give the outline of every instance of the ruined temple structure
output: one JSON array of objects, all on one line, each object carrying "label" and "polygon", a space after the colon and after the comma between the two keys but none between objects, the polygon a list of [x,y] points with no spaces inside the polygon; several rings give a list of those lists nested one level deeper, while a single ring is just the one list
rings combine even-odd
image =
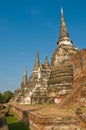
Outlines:
[{"label": "ruined temple structure", "polygon": [[27,81],[27,70],[25,67],[23,79],[21,84],[20,88],[15,91],[14,98],[10,101],[14,102],[25,103],[25,104],[30,103],[28,104],[34,103],[32,104],[37,103],[45,103],[46,99],[47,96],[48,98],[48,93],[47,89],[48,85],[47,83],[50,76],[51,67],[49,63],[47,55],[45,58],[44,64],[40,64],[39,55],[38,51],[36,54],[36,57],[34,67],[31,75]]},{"label": "ruined temple structure", "polygon": [[62,94],[67,94],[67,92],[70,92],[72,88],[73,76],[73,68],[72,59],[73,55],[77,53],[78,51],[78,50],[73,44],[70,38],[67,30],[66,25],[64,18],[63,10],[61,8],[61,16],[60,33],[59,38],[57,44],[58,46],[54,52],[52,56],[51,63],[52,68],[51,70],[50,77],[48,81],[49,87],[48,86],[49,96],[52,97],[56,97],[56,100],[54,101],[59,102],[60,100],[60,96],[61,98]]},{"label": "ruined temple structure", "polygon": [[[82,93],[81,91],[81,86],[77,84],[79,83],[80,85],[80,80],[81,72],[83,76],[84,74],[84,80],[86,79],[86,76],[84,72],[86,72],[86,71],[84,68],[86,67],[86,58],[85,54],[86,50],[79,52],[78,48],[75,46],[69,36],[66,25],[64,17],[63,9],[61,9],[61,13],[60,32],[59,37],[57,43],[57,47],[53,53],[52,56],[50,65],[49,63],[47,55],[44,62],[44,64],[42,64],[40,63],[39,54],[37,51],[36,56],[35,63],[31,75],[28,80],[27,75],[27,69],[25,68],[23,79],[21,84],[20,88],[15,91],[14,98],[10,101],[15,102],[27,104],[34,104],[38,103],[45,104],[43,103],[49,104],[54,103],[58,104],[61,103],[61,106],[65,104],[69,104],[72,100],[74,95],[75,95],[74,99],[75,102],[79,99],[80,93],[78,97],[77,91],[81,93],[82,94],[80,95],[85,95],[85,99],[84,96],[82,97],[86,100],[86,95],[84,93],[84,88]],[[86,81],[83,82],[85,83],[84,87],[86,85]],[[75,100],[76,96],[77,98],[77,100]]]}]

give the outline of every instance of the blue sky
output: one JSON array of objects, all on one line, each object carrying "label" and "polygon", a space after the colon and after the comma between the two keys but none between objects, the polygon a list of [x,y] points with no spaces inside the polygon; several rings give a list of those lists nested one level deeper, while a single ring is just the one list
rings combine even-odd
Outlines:
[{"label": "blue sky", "polygon": [[14,91],[15,89],[19,87],[22,80],[24,68],[27,66],[28,74],[30,76],[32,69],[33,69],[36,51],[38,50],[40,55],[40,62],[43,63],[46,55],[48,55],[50,61],[51,59],[52,54],[57,47],[56,43],[58,39],[59,35],[60,23],[60,9],[62,5],[62,8],[63,6],[65,19],[68,31],[73,42],[79,49],[85,48],[86,44],[86,0],[4,0],[0,1],[0,92],[2,92],[8,90]]}]

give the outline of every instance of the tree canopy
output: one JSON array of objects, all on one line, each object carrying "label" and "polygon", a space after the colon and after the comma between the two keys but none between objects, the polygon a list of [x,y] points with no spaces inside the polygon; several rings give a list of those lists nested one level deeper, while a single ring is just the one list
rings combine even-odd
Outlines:
[{"label": "tree canopy", "polygon": [[6,92],[0,93],[0,103],[8,103],[13,96],[14,95],[13,92],[9,91],[4,91]]}]

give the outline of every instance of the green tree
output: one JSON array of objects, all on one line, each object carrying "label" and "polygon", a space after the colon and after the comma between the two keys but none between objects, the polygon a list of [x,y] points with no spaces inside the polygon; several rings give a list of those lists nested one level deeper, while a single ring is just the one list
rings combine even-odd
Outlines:
[{"label": "green tree", "polygon": [[1,92],[0,94],[0,103],[4,102],[3,101],[3,96]]},{"label": "green tree", "polygon": [[5,91],[3,94],[3,102],[5,103],[9,102],[9,101],[13,96],[14,94],[10,91]]}]

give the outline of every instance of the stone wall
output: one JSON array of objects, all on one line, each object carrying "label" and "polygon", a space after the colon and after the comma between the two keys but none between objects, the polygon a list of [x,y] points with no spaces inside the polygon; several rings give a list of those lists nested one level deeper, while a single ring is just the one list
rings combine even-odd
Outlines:
[{"label": "stone wall", "polygon": [[29,119],[30,127],[30,129],[33,130],[63,130],[63,129],[67,130],[72,129],[70,130],[75,130],[76,128],[79,129],[78,125],[78,121],[76,121],[76,119],[70,117],[70,119],[66,119],[66,118],[63,119],[62,117],[52,118],[42,117],[37,115],[33,113],[29,113],[29,117],[30,121]]},{"label": "stone wall", "polygon": [[8,108],[7,104],[0,104],[0,130],[8,130],[8,126],[5,118],[8,114]]},{"label": "stone wall", "polygon": [[13,112],[15,115],[19,120],[27,125],[29,125],[29,122],[28,111],[20,109],[19,107],[12,105],[9,106],[9,107],[12,112],[13,110]]},{"label": "stone wall", "polygon": [[4,117],[0,117],[0,130],[8,130],[8,128],[6,120]]},{"label": "stone wall", "polygon": [[[74,87],[78,87],[80,85],[81,86],[80,90],[81,88],[81,93],[77,95],[81,95],[79,97],[80,99],[79,100],[80,104],[86,106],[86,49],[84,49],[80,51],[75,55],[74,54],[73,60],[73,64],[74,78],[73,85]],[[77,92],[78,94],[78,91]]]},{"label": "stone wall", "polygon": [[21,110],[23,109],[16,107],[18,106],[10,105],[10,108],[14,113],[20,121],[22,121],[30,127],[30,130],[64,130],[62,129],[67,130],[71,130],[69,129],[74,130],[76,129],[81,130],[79,124],[79,119],[78,121],[77,117],[73,116],[66,116],[65,114],[65,117],[56,117],[58,118],[53,117],[49,117],[36,114],[35,111],[31,111]]},{"label": "stone wall", "polygon": [[86,49],[84,49],[80,51],[75,55],[74,55],[73,59],[73,63],[74,77],[75,79],[79,77],[82,78],[80,77],[86,76]]}]

